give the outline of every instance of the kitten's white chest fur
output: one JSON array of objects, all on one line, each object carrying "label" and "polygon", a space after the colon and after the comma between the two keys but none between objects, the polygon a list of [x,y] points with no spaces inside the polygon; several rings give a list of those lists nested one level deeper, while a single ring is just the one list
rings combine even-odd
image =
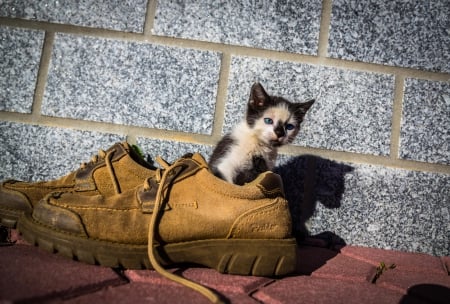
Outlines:
[{"label": "kitten's white chest fur", "polygon": [[252,158],[256,155],[260,156],[266,160],[267,167],[271,170],[274,167],[277,154],[277,149],[261,142],[259,133],[263,132],[263,130],[258,131],[249,127],[244,120],[235,127],[230,135],[234,142],[233,146],[216,165],[217,169],[221,172],[226,181],[233,182],[237,169],[244,170],[249,169],[252,165]]}]

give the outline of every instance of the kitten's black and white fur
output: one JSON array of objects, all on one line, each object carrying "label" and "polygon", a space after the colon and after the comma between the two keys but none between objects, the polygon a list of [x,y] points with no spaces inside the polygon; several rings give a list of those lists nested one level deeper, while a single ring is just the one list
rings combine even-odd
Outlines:
[{"label": "kitten's black and white fur", "polygon": [[252,86],[245,119],[235,126],[232,132],[224,136],[219,142],[214,150],[209,162],[209,166],[215,175],[227,181],[239,185],[253,181],[260,173],[273,169],[276,160],[278,147],[292,142],[299,131],[300,125],[307,111],[315,101],[313,100],[303,103],[293,103],[281,97],[269,96],[260,83],[256,83]]}]

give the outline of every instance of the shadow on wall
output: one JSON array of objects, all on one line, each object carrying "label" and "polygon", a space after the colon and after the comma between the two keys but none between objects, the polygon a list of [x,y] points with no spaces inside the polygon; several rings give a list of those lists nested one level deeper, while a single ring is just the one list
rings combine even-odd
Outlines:
[{"label": "shadow on wall", "polygon": [[[284,163],[276,167],[274,171],[280,175],[283,181],[287,200],[288,200],[293,222],[293,232],[299,241],[301,241],[310,234],[305,224],[313,215],[317,207],[317,203],[321,203],[324,207],[333,209],[341,207],[341,202],[345,188],[345,174],[354,170],[351,166],[311,155],[304,155],[291,158]],[[323,232],[315,237],[323,238],[327,241],[340,244],[345,245],[344,239],[329,232]]]}]

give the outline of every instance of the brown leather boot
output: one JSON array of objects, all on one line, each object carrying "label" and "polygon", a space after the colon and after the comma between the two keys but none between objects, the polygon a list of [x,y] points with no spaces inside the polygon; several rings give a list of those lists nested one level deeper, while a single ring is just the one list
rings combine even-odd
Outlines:
[{"label": "brown leather boot", "polygon": [[171,165],[160,160],[163,170],[159,169],[140,186],[112,196],[97,195],[86,196],[75,193],[52,193],[38,203],[32,213],[24,213],[19,220],[18,229],[28,241],[45,249],[82,261],[111,267],[142,268],[152,268],[168,278],[195,290],[217,304],[222,302],[220,295],[208,288],[167,271],[162,267],[183,263],[192,263],[214,268],[220,272],[244,275],[277,276],[293,272],[296,268],[296,241],[291,235],[292,224],[287,202],[284,197],[281,179],[278,175],[270,172],[263,173],[254,181],[243,186],[234,185],[215,177],[210,171],[204,159],[198,154],[180,159]]},{"label": "brown leather boot", "polygon": [[295,270],[296,256],[296,241],[291,235],[291,219],[280,176],[271,172],[263,173],[253,182],[240,187],[215,177],[200,154],[195,154],[191,157],[181,158],[171,165],[162,161],[163,169],[158,169],[153,177],[149,178],[141,185],[112,196],[97,195],[87,196],[72,192],[50,194],[35,206],[33,213],[26,213],[19,219],[18,228],[26,240],[52,252],[56,252],[84,262],[112,267],[139,268],[153,268],[157,265],[170,265],[182,263],[194,263],[214,268],[220,272],[247,275],[270,276],[284,275]]},{"label": "brown leather boot", "polygon": [[72,192],[88,196],[100,194],[106,196],[122,193],[124,191],[142,183],[148,177],[154,175],[155,169],[141,158],[127,142],[115,144],[106,151],[100,150],[98,155],[94,156],[90,162],[82,164],[79,169],[55,180],[40,182],[28,182],[13,180],[8,180],[1,183],[0,188],[0,225],[14,228],[18,218],[23,212],[31,212],[38,201],[51,192]]}]

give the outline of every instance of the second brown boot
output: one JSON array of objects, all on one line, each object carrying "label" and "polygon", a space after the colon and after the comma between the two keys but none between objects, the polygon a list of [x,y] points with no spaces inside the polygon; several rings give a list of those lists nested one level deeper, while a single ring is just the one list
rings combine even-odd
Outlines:
[{"label": "second brown boot", "polygon": [[39,182],[29,182],[14,180],[6,180],[0,184],[0,225],[13,228],[15,227],[18,217],[24,212],[31,212],[38,201],[51,192],[73,192],[83,195],[95,195],[100,194],[106,196],[117,194],[134,187],[142,182],[147,178],[154,175],[155,168],[142,159],[142,158],[127,142],[117,143],[105,151],[100,150],[98,155],[94,156],[90,162],[82,164],[79,169],[55,180]]}]

